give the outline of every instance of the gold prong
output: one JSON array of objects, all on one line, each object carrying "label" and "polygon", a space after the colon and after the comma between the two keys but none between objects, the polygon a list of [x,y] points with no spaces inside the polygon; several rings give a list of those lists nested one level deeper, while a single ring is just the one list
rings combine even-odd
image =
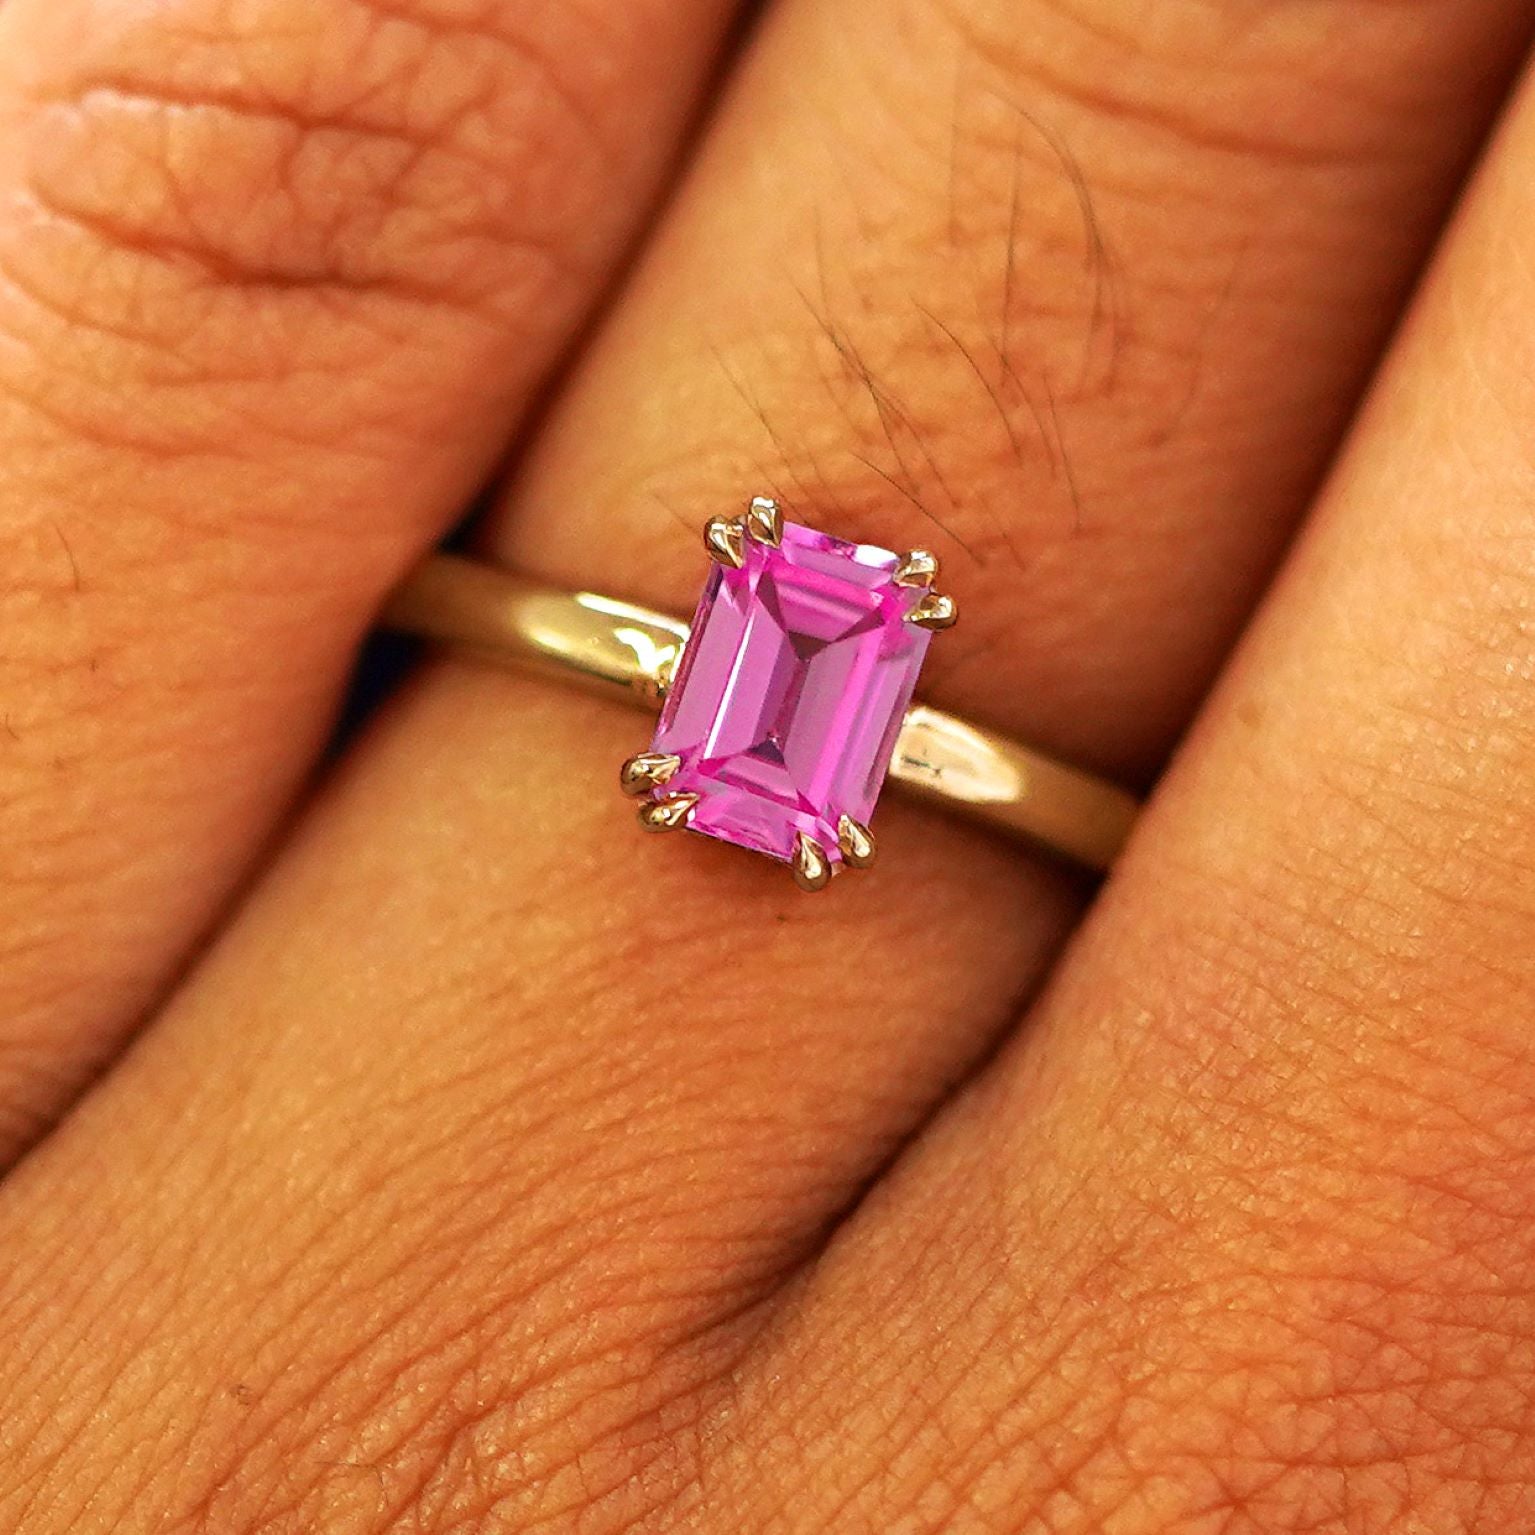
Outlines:
[{"label": "gold prong", "polygon": [[805,833],[797,833],[792,864],[793,876],[800,889],[813,893],[825,889],[833,877],[833,867],[825,851]]},{"label": "gold prong", "polygon": [[638,797],[667,784],[681,765],[681,758],[670,754],[646,752],[630,758],[622,767],[620,777],[621,786],[625,794]]},{"label": "gold prong", "polygon": [[840,818],[838,826],[838,840],[844,863],[852,869],[866,869],[873,864],[876,854],[876,845],[870,828],[845,815]]},{"label": "gold prong", "polygon": [[739,521],[718,517],[709,520],[704,529],[704,543],[711,559],[717,563],[739,569],[744,565],[744,529]]},{"label": "gold prong", "polygon": [[781,544],[783,533],[783,517],[781,509],[776,500],[766,497],[756,497],[750,502],[745,520],[745,528],[748,535],[757,541],[775,547]]},{"label": "gold prong", "polygon": [[930,592],[916,605],[908,616],[908,621],[933,631],[941,631],[952,627],[957,621],[958,615],[957,606],[951,597]]},{"label": "gold prong", "polygon": [[700,797],[697,793],[678,793],[644,804],[639,811],[640,822],[648,830],[654,832],[672,831],[685,826]]},{"label": "gold prong", "polygon": [[930,587],[938,576],[939,562],[936,556],[929,551],[918,549],[909,552],[902,558],[893,575],[894,583],[906,587]]},{"label": "gold prong", "polygon": [[646,701],[657,706],[664,703],[673,685],[682,654],[682,646],[676,646],[658,665],[651,680],[650,695]]}]

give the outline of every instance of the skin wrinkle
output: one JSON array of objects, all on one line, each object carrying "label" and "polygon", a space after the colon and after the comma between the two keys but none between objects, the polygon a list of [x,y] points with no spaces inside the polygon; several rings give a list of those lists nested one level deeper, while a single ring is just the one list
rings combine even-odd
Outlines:
[{"label": "skin wrinkle", "polygon": [[[406,130],[391,125],[386,118],[343,107],[328,117],[272,96],[264,106],[256,97],[242,103],[236,98],[161,86],[148,76],[133,86],[136,102],[166,113],[251,111],[271,114],[274,125],[287,124],[294,132],[293,144],[313,146],[332,129],[355,142],[358,135],[396,133],[404,160],[377,188],[379,208],[396,206],[399,200],[392,196],[428,154],[445,153],[449,137],[461,132],[460,122],[452,117]],[[332,280],[384,291],[408,298],[415,280],[402,275],[373,277],[350,272],[346,248],[354,242],[342,233],[335,263],[322,255],[320,264],[250,266],[237,250],[222,252],[223,235],[213,244],[199,236],[187,239],[116,224],[82,205],[65,205],[56,186],[35,182],[39,194],[51,206],[77,220],[95,221],[113,246],[158,241],[172,257],[182,254],[213,263],[209,273],[222,284],[243,281],[246,274],[259,285],[272,281],[296,287],[322,285]],[[103,112],[120,114],[131,102],[125,97],[102,97],[98,79],[86,73],[74,109],[88,121],[99,119]],[[488,95],[484,92],[454,106],[454,112],[481,112]],[[421,299],[439,303],[446,291],[435,278],[432,292],[417,294]],[[189,230],[197,227],[189,209],[177,214],[178,221]],[[120,90],[130,89],[127,79],[121,80]],[[313,219],[304,221],[309,228],[317,227]],[[575,281],[575,274],[559,281]]]},{"label": "skin wrinkle", "polygon": [[[1239,1521],[1234,1527],[1245,1529],[1272,1528],[1272,1525],[1261,1521],[1245,1522]],[[977,1357],[983,1359],[987,1357],[987,1347],[984,1338],[977,1347]],[[1244,1412],[1239,1412],[1234,1416],[1234,1421],[1241,1422],[1251,1421]],[[1007,1227],[1007,1222],[1001,1221],[993,1224],[993,1229]],[[1398,1325],[1390,1330],[1397,1336],[1402,1336],[1402,1329]],[[1321,1393],[1325,1398],[1330,1400],[1334,1394],[1332,1391],[1328,1390]],[[1393,1284],[1385,1293],[1399,1292],[1399,1287]],[[1202,1524],[1198,1524],[1191,1527],[1203,1529],[1208,1526]],[[1179,1523],[1176,1528],[1182,1529],[1186,1527],[1184,1523]],[[1285,1528],[1291,1528],[1291,1524],[1287,1522]],[[946,1527],[934,1524],[933,1528]],[[1204,1463],[1196,1459],[1196,1464]],[[1322,1336],[1326,1336],[1325,1328]],[[1218,1499],[1217,1504],[1211,1506],[1218,1506]],[[1159,1528],[1164,1527],[1159,1524]]]},{"label": "skin wrinkle", "polygon": [[[418,1358],[410,1360],[407,1367],[416,1371],[425,1365],[430,1375],[430,1361],[423,1361]],[[552,1284],[558,1284],[560,1276],[557,1272],[546,1277],[548,1282]],[[445,1378],[451,1383],[455,1377],[452,1371],[445,1372]],[[309,1527],[305,1521],[299,1519],[297,1527],[302,1528]],[[279,1520],[274,1524],[274,1528],[287,1528]],[[257,1528],[266,1528],[264,1520],[258,1523]],[[380,1390],[388,1390],[387,1381]],[[529,1383],[525,1383],[523,1390],[526,1390]],[[445,1251],[449,1248],[450,1244],[445,1244]]]},{"label": "skin wrinkle", "polygon": [[[618,157],[618,136],[610,138],[605,128],[606,116],[594,104],[622,71],[606,68],[594,84],[576,83],[565,59],[597,56],[611,61],[628,59],[633,38],[621,36],[627,28],[643,29],[650,25],[643,12],[613,14],[598,8],[573,7],[566,14],[572,28],[586,27],[586,36],[580,40],[580,51],[543,48],[523,31],[495,24],[505,8],[496,0],[482,4],[478,20],[467,22],[461,10],[444,17],[439,26],[441,36],[451,43],[468,35],[517,56],[533,76],[554,91],[570,123],[588,133],[591,143],[603,157]],[[432,8],[402,4],[397,0],[358,0],[377,14],[411,28],[432,24]]]},{"label": "skin wrinkle", "polygon": [[[262,298],[288,293],[310,301],[336,293],[365,298],[374,296],[437,308],[465,303],[471,317],[497,320],[497,311],[465,281],[469,251],[498,243],[533,258],[551,285],[577,286],[591,274],[563,268],[560,247],[530,239],[525,243],[490,219],[463,217],[452,230],[433,231],[441,245],[383,262],[377,254],[393,225],[403,230],[408,216],[424,209],[409,190],[437,161],[450,165],[449,150],[434,134],[456,132],[452,122],[429,136],[367,124],[307,117],[300,107],[237,105],[214,96],[197,101],[187,96],[156,94],[147,82],[131,95],[90,85],[82,96],[59,105],[78,128],[60,125],[54,163],[78,164],[92,142],[115,117],[141,131],[145,108],[163,114],[167,141],[178,123],[186,137],[227,138],[213,124],[216,117],[244,123],[253,135],[274,128],[288,143],[270,142],[276,195],[295,206],[294,229],[303,233],[290,250],[242,241],[240,230],[209,230],[174,178],[166,181],[162,199],[140,196],[137,207],[100,208],[39,170],[28,193],[43,216],[75,227],[107,248],[166,263],[218,294]],[[344,225],[321,216],[324,197],[304,211],[305,189],[353,183],[364,180],[373,214],[351,210]],[[465,261],[443,261],[456,245],[464,249]],[[335,174],[315,168],[313,161],[335,164]],[[483,177],[486,168],[470,163],[472,172]],[[440,191],[447,191],[447,177],[439,174]],[[361,178],[347,173],[354,165],[363,171]]]},{"label": "skin wrinkle", "polygon": [[[68,297],[33,284],[30,275],[6,267],[0,250],[0,283],[32,307],[33,313],[109,342],[144,346],[142,364],[147,383],[164,394],[176,391],[185,399],[210,396],[224,385],[240,392],[239,409],[218,414],[221,425],[233,416],[243,428],[257,427],[264,441],[295,445],[344,460],[384,457],[386,450],[373,427],[386,427],[394,442],[419,435],[423,440],[440,441],[446,427],[404,407],[379,406],[377,423],[367,424],[343,444],[328,440],[312,426],[302,430],[282,421],[276,412],[255,413],[252,409],[252,389],[271,382],[271,365],[263,361],[240,363],[226,356],[217,367],[190,364],[182,354],[164,351],[164,336],[73,311]],[[48,336],[11,337],[25,347],[25,355],[14,358],[4,385],[9,404],[23,406],[62,434],[110,449],[123,449],[144,460],[181,463],[214,450],[213,431],[199,429],[195,442],[190,440],[184,423],[173,430],[159,419],[136,414],[126,421],[108,420],[103,409],[90,410],[57,398],[61,378],[82,386],[96,381],[59,365],[46,387],[31,377],[38,360],[50,352]],[[289,381],[334,381],[345,377],[348,366],[339,359],[292,367]],[[218,439],[217,453],[232,463],[257,463],[264,449],[262,445]],[[377,328],[371,336],[392,344],[402,338]],[[455,419],[450,435],[463,435],[462,419]],[[65,366],[73,360],[62,354],[55,361]]]}]

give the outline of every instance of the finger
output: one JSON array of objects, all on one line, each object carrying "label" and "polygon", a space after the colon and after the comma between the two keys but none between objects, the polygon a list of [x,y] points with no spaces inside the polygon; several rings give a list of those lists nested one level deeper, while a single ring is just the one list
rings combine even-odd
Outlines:
[{"label": "finger", "polygon": [[[784,1279],[817,1253],[837,1216],[1011,1016],[1066,918],[1066,898],[1037,866],[917,813],[881,817],[886,870],[809,905],[773,869],[721,848],[628,841],[610,783],[636,732],[601,703],[460,666],[425,676],[362,748],[243,917],[164,1020],[10,1189],[0,1234],[30,1232],[11,1317],[20,1354],[55,1336],[48,1374],[11,1373],[27,1505],[79,1523],[84,1467],[102,1455],[109,1426],[240,1383],[250,1399],[174,1413],[173,1441],[113,1450],[89,1515],[108,1524],[127,1508],[241,1530],[260,1525],[278,1499],[293,1525],[664,1523],[667,1499],[687,1482],[691,1427],[761,1333]],[[902,181],[875,181],[864,76],[925,79],[951,38],[944,86],[925,105],[947,119],[961,47],[942,19],[849,2],[829,35],[814,30],[826,7],[782,10],[770,25],[684,203],[583,380],[525,504],[583,484],[559,464],[582,423],[596,502],[615,507],[608,460],[648,418],[655,464],[704,448],[716,366],[687,304],[674,334],[652,319],[665,297],[735,288],[768,316],[793,234],[809,217],[788,190],[809,183],[830,218],[849,196],[913,265],[864,284],[870,329],[937,277],[925,236],[948,219],[950,162],[901,157]],[[1241,173],[1221,183],[1207,134],[1182,133],[1138,196],[1103,189],[1132,142],[1084,106],[1071,128],[1106,230],[1148,198],[1191,210],[1161,234],[1195,250],[1211,216],[1169,193],[1198,186],[1264,253],[1258,270],[1289,269],[1268,230],[1313,209],[1312,240],[1359,205],[1412,218],[1422,164]],[[1457,39],[1375,6],[1326,13],[1353,28],[1333,66],[1394,46],[1389,78],[1411,77],[1463,133],[1473,112],[1449,86],[1492,41],[1493,12]],[[696,569],[696,530],[627,529],[615,515],[591,549],[591,580],[679,602]],[[1250,488],[1261,478],[1245,454],[1275,448],[1269,423],[1218,436],[1229,403],[1264,380],[1235,329],[1208,366],[1220,407],[1190,408],[1209,457]],[[1270,92],[1304,82],[1291,32],[1261,32],[1273,51],[1167,111],[1221,114],[1239,87],[1272,119]],[[824,445],[824,409],[804,374],[766,357],[752,389],[780,430]],[[953,379],[907,353],[889,385],[935,444],[952,407]],[[1312,284],[1288,289],[1292,334],[1346,333],[1333,260],[1306,260]],[[896,495],[871,470],[861,513],[848,485],[826,516],[839,530],[904,543]],[[1338,359],[1308,344],[1273,381],[1276,418],[1311,409]],[[1164,312],[1144,282],[1135,333],[1194,347],[1215,289]],[[1068,185],[1057,204],[1025,187],[1018,216],[1033,249],[1052,250],[1078,206]],[[972,160],[966,228],[989,235],[999,285],[1012,224]],[[991,469],[1012,507],[1049,494],[1045,460]],[[695,519],[735,500],[744,467],[715,449],[716,481],[683,508]],[[99,1194],[64,1226],[46,1217],[111,1147]],[[844,110],[836,178],[800,114]],[[1147,459],[1105,442],[1101,476],[1153,484]],[[991,458],[956,426],[944,450],[959,484]],[[105,1263],[122,1276],[117,1318],[75,1276]],[[136,1253],[188,1278],[143,1300]],[[1011,36],[1020,62],[1058,18],[1042,8]],[[995,662],[1043,636],[1016,608]],[[989,709],[1017,724],[1046,726],[1000,685]],[[949,548],[961,600],[974,607],[981,576]],[[1408,107],[1393,98],[1351,144],[1369,143]],[[777,347],[816,357],[812,320]],[[751,188],[767,176],[782,217],[773,224]],[[1138,259],[1179,264],[1136,228]],[[745,216],[760,238],[737,247],[727,233]],[[1310,126],[1312,86],[1287,116]],[[1167,58],[1203,35],[1174,29]],[[1150,398],[1123,385],[1127,416]],[[690,376],[672,349],[706,359]],[[997,151],[1010,181],[1016,140]],[[129,1192],[153,1178],[154,1204]]]},{"label": "finger", "polygon": [[646,0],[622,7],[267,0],[235,7],[209,0],[124,8],[76,0],[8,0],[0,19],[0,686],[0,1162],[25,1141],[160,991],[255,854],[320,743],[357,638],[384,589],[470,497],[604,279],[664,166],[729,5],[723,0]]},{"label": "finger", "polygon": [[932,543],[963,606],[964,624],[934,649],[928,675],[945,701],[1113,772],[1142,776],[1157,767],[1220,663],[1312,490],[1530,28],[1528,6],[1484,3],[1444,15],[1350,4],[1256,19],[1218,4],[1151,31],[1141,16],[1098,2],[1046,17],[1046,7],[929,3],[902,29],[850,3],[786,10],[691,177],[624,306],[514,496],[500,542],[507,556],[576,585],[602,581],[659,604],[690,603],[696,583],[691,547],[674,536],[754,486],[878,543]]},{"label": "finger", "polygon": [[1535,589],[1529,316],[1535,300],[1535,92],[1527,90],[1302,547],[1146,825],[1121,878],[1020,1045],[907,1163],[886,1195],[818,1265],[787,1331],[729,1391],[728,1452],[674,1513],[684,1528],[713,1528],[727,1508],[792,1507],[783,1529],[954,1529],[975,1509],[979,1528],[1074,1530],[1524,1530],[1535,1511],[1535,1446],[1528,1410],[1535,1329],[1535,879]]}]

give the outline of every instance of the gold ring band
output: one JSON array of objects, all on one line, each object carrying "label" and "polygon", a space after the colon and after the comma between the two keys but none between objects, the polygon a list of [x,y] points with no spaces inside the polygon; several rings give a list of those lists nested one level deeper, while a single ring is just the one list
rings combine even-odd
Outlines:
[{"label": "gold ring band", "polygon": [[[675,618],[598,594],[566,591],[490,565],[440,553],[423,563],[390,600],[382,619],[386,627],[469,650],[498,664],[571,679],[650,711],[659,707],[690,628]],[[1099,871],[1108,869],[1122,848],[1140,808],[1136,799],[1121,787],[1005,737],[918,703],[907,711],[890,768],[890,779],[924,799]]]}]

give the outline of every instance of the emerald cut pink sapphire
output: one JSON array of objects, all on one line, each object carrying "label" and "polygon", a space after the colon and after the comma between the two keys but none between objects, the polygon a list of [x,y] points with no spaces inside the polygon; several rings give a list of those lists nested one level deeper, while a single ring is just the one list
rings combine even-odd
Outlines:
[{"label": "emerald cut pink sapphire", "polygon": [[679,760],[655,800],[697,795],[686,822],[691,830],[786,861],[793,861],[801,834],[819,847],[833,866],[843,860],[838,834],[845,818],[866,827],[879,795],[932,633],[912,618],[929,593],[897,579],[902,557],[881,548],[845,542],[800,525],[784,523],[779,544],[747,537],[738,545],[742,564],[718,563],[711,570],[659,722],[651,753]]}]

